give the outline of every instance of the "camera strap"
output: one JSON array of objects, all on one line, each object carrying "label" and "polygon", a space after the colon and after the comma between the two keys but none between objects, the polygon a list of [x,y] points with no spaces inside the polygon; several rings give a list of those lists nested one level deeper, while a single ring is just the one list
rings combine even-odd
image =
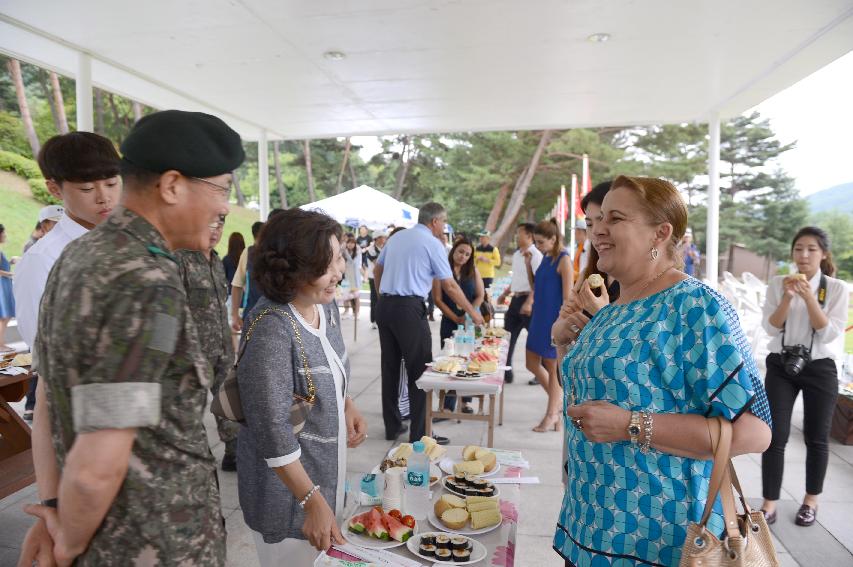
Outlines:
[{"label": "camera strap", "polygon": [[[827,291],[827,279],[825,274],[821,274],[817,295],[818,302],[821,308],[825,307]],[[785,348],[785,330],[786,324],[783,324],[782,330],[781,341],[782,348]],[[817,331],[812,327],[811,343],[810,341],[809,351],[810,353],[813,347],[814,337]]]}]

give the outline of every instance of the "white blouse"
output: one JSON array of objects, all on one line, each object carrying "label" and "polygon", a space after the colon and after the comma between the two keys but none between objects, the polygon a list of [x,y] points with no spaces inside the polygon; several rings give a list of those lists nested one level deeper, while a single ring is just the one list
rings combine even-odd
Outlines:
[{"label": "white blouse", "polygon": [[[844,281],[827,276],[827,288],[826,301],[822,308],[830,321],[825,327],[814,334],[814,343],[811,357],[813,361],[828,358],[838,360],[842,357],[844,346],[844,333],[847,320],[849,301],[849,292]],[[791,302],[785,326],[785,346],[800,344],[808,347],[812,339],[812,329],[805,301],[796,294]],[[765,303],[763,307],[763,327],[770,336],[769,350],[773,353],[782,353],[782,329],[770,325],[769,318],[778,307],[783,295],[783,281],[786,276],[776,276],[769,282]],[[809,282],[812,291],[816,296],[820,281],[821,273],[819,269]]]}]

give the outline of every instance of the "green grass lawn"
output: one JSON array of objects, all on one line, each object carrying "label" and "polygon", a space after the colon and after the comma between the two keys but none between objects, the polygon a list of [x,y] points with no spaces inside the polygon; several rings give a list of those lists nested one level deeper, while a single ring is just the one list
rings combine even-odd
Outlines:
[{"label": "green grass lawn", "polygon": [[[23,194],[19,191],[0,185],[0,224],[4,225],[6,229],[7,241],[2,248],[7,257],[19,256],[34,227],[42,205],[30,196]],[[227,241],[229,236],[233,231],[242,233],[248,246],[252,243],[251,226],[259,217],[257,211],[231,205],[231,211],[226,220],[222,240],[216,248],[220,255],[224,255],[227,250]]]}]

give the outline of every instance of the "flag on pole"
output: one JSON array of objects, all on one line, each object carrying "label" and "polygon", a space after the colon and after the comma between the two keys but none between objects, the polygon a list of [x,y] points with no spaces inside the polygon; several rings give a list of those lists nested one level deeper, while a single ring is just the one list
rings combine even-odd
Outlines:
[{"label": "flag on pole", "polygon": [[[572,206],[570,208],[571,212],[570,219],[570,244],[569,248],[572,259],[574,262],[574,256],[576,248],[575,235],[574,227],[576,220],[579,217],[578,212],[579,210],[582,217],[582,211],[580,211],[579,207]],[[572,173],[571,194],[571,202],[576,203],[578,196],[577,175]]]},{"label": "flag on pole", "polygon": [[589,193],[592,187],[589,165],[589,160],[587,154],[583,154],[582,159],[582,188],[581,195],[584,196]]},{"label": "flag on pole", "polygon": [[566,219],[568,215],[568,209],[566,197],[566,190],[564,185],[561,185],[561,190],[559,198],[559,213],[558,220],[561,234],[565,234],[565,225]]}]

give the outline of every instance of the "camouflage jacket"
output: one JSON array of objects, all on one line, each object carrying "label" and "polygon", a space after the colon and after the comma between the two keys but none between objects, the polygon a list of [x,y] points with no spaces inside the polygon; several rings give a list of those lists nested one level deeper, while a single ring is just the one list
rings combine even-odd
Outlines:
[{"label": "camouflage jacket", "polygon": [[180,250],[174,254],[178,261],[180,275],[187,293],[189,308],[195,323],[202,351],[213,369],[213,387],[215,391],[225,378],[230,367],[234,361],[234,352],[226,304],[228,284],[222,262],[216,252],[212,251],[210,261],[200,251]]},{"label": "camouflage jacket", "polygon": [[215,466],[202,420],[210,383],[210,370],[201,349],[175,259],[167,251],[165,240],[149,222],[129,210],[119,207],[108,220],[65,248],[48,278],[40,310],[38,346],[41,374],[46,384],[53,441],[61,469],[77,434],[107,429],[136,428],[136,436],[124,483],[85,552],[74,564],[84,566],[123,565],[171,565],[194,566],[225,565],[225,538]]}]

